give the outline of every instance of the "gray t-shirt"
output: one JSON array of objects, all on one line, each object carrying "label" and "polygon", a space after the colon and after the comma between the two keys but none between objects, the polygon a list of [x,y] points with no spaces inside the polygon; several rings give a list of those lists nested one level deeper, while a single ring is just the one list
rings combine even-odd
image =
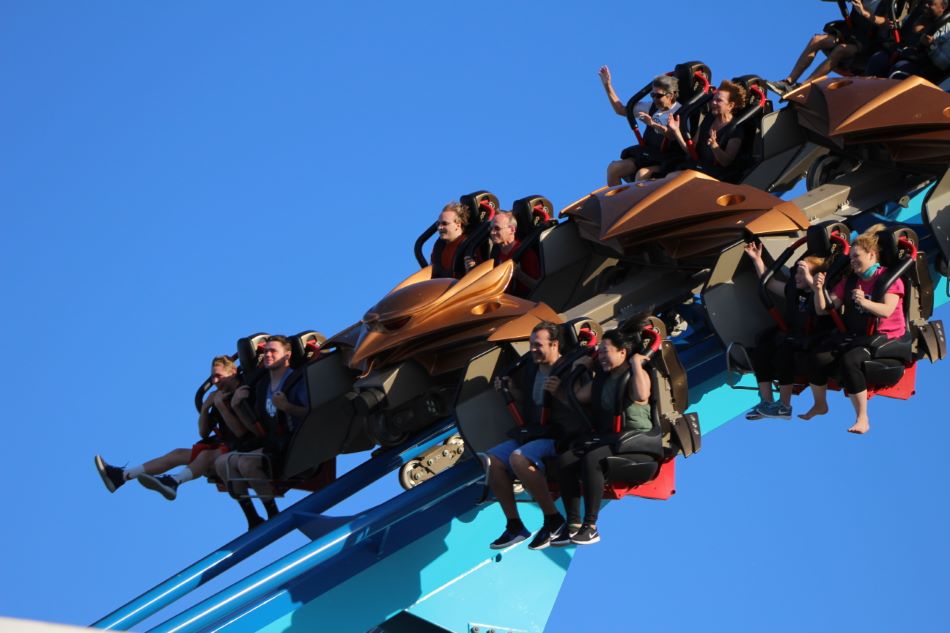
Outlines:
[{"label": "gray t-shirt", "polygon": [[542,407],[544,404],[544,384],[551,372],[551,366],[539,366],[532,389],[532,402],[538,407]]}]

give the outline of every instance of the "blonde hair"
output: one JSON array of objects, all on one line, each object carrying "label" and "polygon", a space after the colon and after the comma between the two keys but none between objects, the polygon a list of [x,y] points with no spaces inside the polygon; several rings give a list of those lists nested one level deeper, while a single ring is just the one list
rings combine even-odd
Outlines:
[{"label": "blonde hair", "polygon": [[456,201],[452,201],[443,207],[442,212],[451,212],[455,213],[463,230],[467,227],[470,221],[470,211],[468,206]]},{"label": "blonde hair", "polygon": [[874,253],[880,260],[880,249],[878,233],[887,230],[887,226],[881,222],[870,227],[857,237],[851,247],[860,247],[869,253]]},{"label": "blonde hair", "polygon": [[226,370],[232,373],[236,372],[236,366],[233,360],[228,356],[224,355],[214,356],[211,366],[213,372],[215,365],[220,365]]},{"label": "blonde hair", "polygon": [[803,257],[803,260],[809,268],[809,272],[813,274],[820,272],[826,272],[828,268],[828,261],[826,258],[814,255]]}]

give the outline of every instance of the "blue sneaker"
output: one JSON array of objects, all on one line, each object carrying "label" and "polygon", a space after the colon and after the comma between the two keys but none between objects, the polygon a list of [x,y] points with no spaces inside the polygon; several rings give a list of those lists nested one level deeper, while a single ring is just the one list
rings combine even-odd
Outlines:
[{"label": "blue sneaker", "polygon": [[766,416],[762,413],[761,409],[772,403],[769,402],[761,401],[750,410],[745,417],[748,420],[757,420],[761,419]]},{"label": "blue sneaker", "polygon": [[778,401],[769,403],[759,409],[763,417],[783,419],[787,420],[791,419],[792,413],[792,408]]}]

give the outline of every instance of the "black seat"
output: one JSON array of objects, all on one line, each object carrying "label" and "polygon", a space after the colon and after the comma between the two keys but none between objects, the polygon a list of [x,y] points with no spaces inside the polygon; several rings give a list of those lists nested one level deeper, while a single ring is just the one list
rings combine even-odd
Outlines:
[{"label": "black seat", "polygon": [[472,257],[480,261],[488,260],[491,248],[489,238],[493,217],[501,209],[499,200],[495,195],[487,191],[478,191],[460,197],[460,202],[468,208],[470,213],[469,222],[466,232],[466,241],[463,249],[456,253],[456,258],[463,257]]}]

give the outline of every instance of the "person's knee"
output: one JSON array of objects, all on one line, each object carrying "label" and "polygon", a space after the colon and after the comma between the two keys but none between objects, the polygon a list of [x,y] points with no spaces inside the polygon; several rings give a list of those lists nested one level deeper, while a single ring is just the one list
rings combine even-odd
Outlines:
[{"label": "person's knee", "polygon": [[815,34],[809,41],[805,49],[810,52],[815,52],[828,46],[833,43],[832,36],[823,33],[821,34]]},{"label": "person's knee", "polygon": [[512,469],[522,480],[525,476],[530,476],[538,470],[530,459],[519,453],[513,453],[509,461]]},{"label": "person's knee", "polygon": [[856,51],[856,47],[847,44],[843,44],[834,48],[828,55],[829,60],[836,62],[852,57]]},{"label": "person's knee", "polygon": [[619,160],[611,162],[608,166],[608,174],[621,177],[634,173],[637,168],[636,163],[631,160]]},{"label": "person's knee", "polygon": [[214,464],[214,468],[217,475],[221,480],[226,481],[229,477],[229,463],[230,455],[222,455],[215,460]]},{"label": "person's knee", "polygon": [[251,477],[258,477],[263,474],[263,470],[260,456],[243,456],[238,459],[238,469],[244,476]]}]

